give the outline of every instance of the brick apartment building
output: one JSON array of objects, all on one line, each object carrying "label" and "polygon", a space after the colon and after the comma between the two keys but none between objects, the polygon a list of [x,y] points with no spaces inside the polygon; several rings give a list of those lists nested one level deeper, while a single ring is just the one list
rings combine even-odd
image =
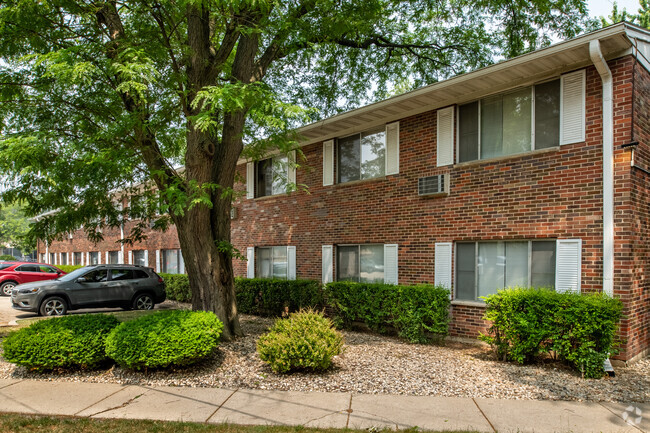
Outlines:
[{"label": "brick apartment building", "polygon": [[[431,283],[446,285],[452,293],[452,335],[473,337],[485,327],[481,297],[507,286],[539,286],[584,292],[603,291],[621,298],[626,307],[620,335],[626,340],[619,358],[632,361],[650,352],[650,112],[650,32],[623,23],[303,127],[299,155],[277,155],[259,162],[240,161],[239,172],[245,180],[246,197],[233,204],[232,242],[249,260],[235,260],[235,273],[240,276],[389,282],[394,284]],[[39,259],[53,264],[77,264],[121,262],[146,264],[164,272],[184,272],[175,229],[165,233],[152,232],[146,242],[126,249],[116,242],[129,228],[129,221],[122,230],[105,230],[103,243],[91,244],[79,230],[66,240],[39,246]],[[308,188],[286,194],[286,180]]]}]

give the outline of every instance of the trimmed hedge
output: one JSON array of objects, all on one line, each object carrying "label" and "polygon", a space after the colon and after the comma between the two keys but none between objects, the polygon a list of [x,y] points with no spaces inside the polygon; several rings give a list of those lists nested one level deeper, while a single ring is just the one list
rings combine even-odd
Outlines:
[{"label": "trimmed hedge", "polygon": [[159,275],[165,280],[165,288],[167,296],[167,299],[183,302],[191,302],[191,294],[188,275],[184,274],[174,274],[160,273]]},{"label": "trimmed hedge", "polygon": [[262,335],[257,342],[257,350],[262,360],[270,364],[272,370],[278,373],[284,373],[296,370],[305,370],[322,371],[328,369],[332,364],[332,358],[342,352],[343,346],[343,338],[341,333],[332,328],[332,322],[320,313],[310,310],[290,314],[288,318],[278,319],[267,334]]},{"label": "trimmed hedge", "polygon": [[113,316],[101,314],[81,315],[69,316],[38,321],[28,327],[10,333],[3,341],[4,357],[8,362],[19,364],[38,371],[49,370],[56,368],[95,368],[107,359],[105,352],[106,339],[110,332],[119,325],[119,321]]},{"label": "trimmed hedge", "polygon": [[334,282],[328,284],[325,288],[325,294],[328,304],[334,308],[335,320],[339,325],[349,328],[353,322],[363,322],[373,331],[384,333],[388,331],[388,326],[395,328],[400,336],[411,342],[425,342],[447,335],[448,331],[450,298],[448,290],[440,286],[426,285],[404,286],[370,283]]},{"label": "trimmed hedge", "polygon": [[12,255],[6,254],[4,255],[0,255],[0,260],[7,261],[17,261],[17,259]]},{"label": "trimmed hedge", "polygon": [[214,313],[201,311],[177,311],[162,311],[127,322],[120,324],[109,335],[106,342],[106,354],[120,365],[131,369],[156,368],[161,368],[191,364],[211,354],[213,350],[217,347],[223,326]]},{"label": "trimmed hedge", "polygon": [[56,267],[60,269],[66,273],[69,273],[75,270],[84,267],[80,265],[56,265]]},{"label": "trimmed hedge", "polygon": [[235,284],[238,309],[241,313],[268,316],[280,316],[284,314],[298,311],[307,308],[320,309],[323,305],[323,298],[320,282],[312,280],[285,280],[263,279],[253,279],[235,278]]},{"label": "trimmed hedge", "polygon": [[492,322],[487,335],[480,335],[480,339],[492,345],[500,359],[514,361],[521,364],[533,361],[539,355],[553,353],[559,358],[567,362],[580,371],[584,377],[593,378],[601,377],[604,373],[603,362],[611,354],[617,353],[618,342],[616,336],[618,324],[622,316],[622,302],[603,294],[559,293],[549,289],[513,288],[500,291],[485,298],[487,308],[484,318]]}]

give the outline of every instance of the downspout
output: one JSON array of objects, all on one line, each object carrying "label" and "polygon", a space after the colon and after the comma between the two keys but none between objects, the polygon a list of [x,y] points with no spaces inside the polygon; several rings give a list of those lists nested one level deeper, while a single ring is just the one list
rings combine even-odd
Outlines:
[{"label": "downspout", "polygon": [[603,292],[613,297],[614,251],[614,202],[613,183],[614,179],[613,172],[613,91],[612,74],[602,54],[599,40],[592,40],[589,45],[590,56],[593,63],[601,77],[603,93],[602,97],[603,101],[602,113],[603,149]]}]

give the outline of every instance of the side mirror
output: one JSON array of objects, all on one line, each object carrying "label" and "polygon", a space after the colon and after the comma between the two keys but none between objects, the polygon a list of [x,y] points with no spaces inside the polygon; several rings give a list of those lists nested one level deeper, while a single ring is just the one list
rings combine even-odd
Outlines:
[{"label": "side mirror", "polygon": [[85,277],[80,277],[75,281],[78,283],[84,283],[88,281]]}]

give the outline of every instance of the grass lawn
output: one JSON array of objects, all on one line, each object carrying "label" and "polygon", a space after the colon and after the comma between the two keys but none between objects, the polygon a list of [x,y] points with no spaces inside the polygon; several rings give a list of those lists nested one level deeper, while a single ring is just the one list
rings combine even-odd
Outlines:
[{"label": "grass lawn", "polygon": [[[0,414],[0,431],[4,433],[42,432],[57,433],[138,433],[146,432],[167,433],[200,433],[204,432],[217,433],[295,433],[301,432],[308,433],[367,433],[369,430],[329,429],[321,429],[300,427],[278,426],[244,426],[228,424],[209,424],[182,422],[171,422],[140,420],[128,420],[108,419],[104,420],[84,418],[50,417],[12,414]],[[405,432],[418,432],[417,428],[406,430],[399,430]]]}]

